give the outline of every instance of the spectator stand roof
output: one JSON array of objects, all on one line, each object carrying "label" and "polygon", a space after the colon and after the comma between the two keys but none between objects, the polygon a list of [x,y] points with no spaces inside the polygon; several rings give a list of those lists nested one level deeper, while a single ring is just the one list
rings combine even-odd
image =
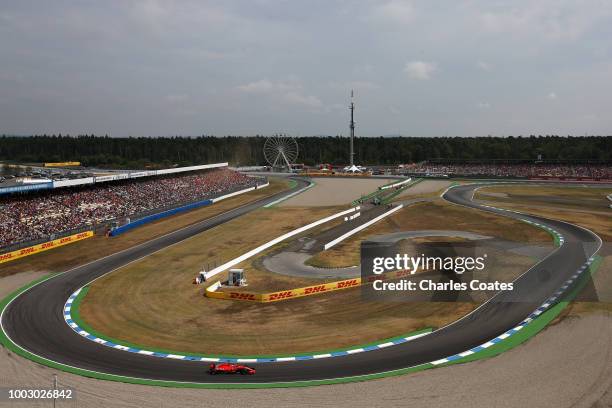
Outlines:
[{"label": "spectator stand roof", "polygon": [[36,190],[49,189],[64,187],[71,187],[98,183],[112,181],[146,177],[179,173],[196,171],[208,169],[227,167],[228,162],[175,168],[157,170],[137,171],[133,171],[108,175],[97,176],[68,180],[60,180],[49,182],[44,182],[24,185],[20,184],[0,188],[0,195],[21,192],[27,192]]}]

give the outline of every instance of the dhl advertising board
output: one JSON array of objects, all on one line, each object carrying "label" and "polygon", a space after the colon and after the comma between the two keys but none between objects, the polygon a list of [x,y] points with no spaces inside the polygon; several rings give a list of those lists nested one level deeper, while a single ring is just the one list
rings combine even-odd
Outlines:
[{"label": "dhl advertising board", "polygon": [[292,298],[312,295],[354,287],[361,285],[361,278],[350,279],[323,284],[294,289],[292,290],[269,293],[262,296],[262,302],[273,302]]},{"label": "dhl advertising board", "polygon": [[[292,299],[295,298],[325,293],[360,286],[363,280],[359,277],[356,278],[322,284],[276,292],[268,293],[234,292],[215,291],[219,286],[205,290],[205,296],[212,298],[221,299],[249,301],[266,303]],[[386,280],[408,276],[411,272],[402,270],[379,275],[378,279]]]},{"label": "dhl advertising board", "polygon": [[224,292],[224,299],[240,300],[262,302],[266,303],[284,300],[317,294],[344,289],[361,285],[361,279],[359,278],[345,280],[311,286],[270,293],[266,293],[260,294],[244,292]]},{"label": "dhl advertising board", "polygon": [[78,161],[71,161],[67,162],[52,162],[44,163],[44,167],[64,167],[79,166],[82,164]]},{"label": "dhl advertising board", "polygon": [[94,234],[92,230],[79,233],[54,240],[6,253],[0,255],[0,264],[45,251],[76,242],[92,237]]}]

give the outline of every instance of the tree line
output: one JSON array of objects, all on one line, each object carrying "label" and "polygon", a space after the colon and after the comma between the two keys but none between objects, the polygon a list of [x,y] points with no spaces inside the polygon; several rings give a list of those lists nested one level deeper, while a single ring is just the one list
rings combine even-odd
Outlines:
[{"label": "tree line", "polygon": [[[79,161],[86,166],[105,166],[123,168],[169,167],[228,161],[231,165],[241,166],[266,164],[263,154],[264,136],[244,137],[240,136],[160,137],[153,138],[143,137],[116,138],[105,136],[84,135],[75,137],[58,135],[10,136],[2,135],[0,139],[0,160],[25,163]],[[612,136],[589,137],[539,136],[532,135],[525,137],[439,137],[435,138],[415,137],[364,137],[355,139],[355,162],[363,165],[412,163],[426,160],[473,161],[504,160],[533,161],[540,155],[542,159],[556,161],[593,161],[610,163],[612,159]],[[344,136],[297,137],[299,148],[298,163],[309,165],[324,163],[339,165],[348,163],[349,139]]]}]

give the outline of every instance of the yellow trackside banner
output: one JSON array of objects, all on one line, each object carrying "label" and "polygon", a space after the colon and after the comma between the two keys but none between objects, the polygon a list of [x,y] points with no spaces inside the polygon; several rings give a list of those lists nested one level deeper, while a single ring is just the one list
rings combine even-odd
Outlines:
[{"label": "yellow trackside banner", "polygon": [[71,161],[69,162],[54,162],[44,163],[44,167],[66,167],[75,166],[79,166],[82,164],[78,161]]},{"label": "yellow trackside banner", "polygon": [[68,236],[36,245],[18,250],[6,253],[0,255],[0,263],[4,263],[41,252],[56,248],[92,237],[94,235],[93,231],[86,231],[80,233]]},{"label": "yellow trackside banner", "polygon": [[[270,293],[266,293],[232,292],[215,292],[207,291],[206,296],[225,299],[250,301],[259,302],[273,302],[317,294],[344,289],[361,285],[361,278],[356,278],[345,280],[299,288]],[[218,296],[222,294],[224,296]]]},{"label": "yellow trackside banner", "polygon": [[361,278],[350,279],[323,284],[283,291],[270,293],[266,294],[262,294],[262,302],[272,302],[294,298],[312,295],[354,287],[361,285]]},{"label": "yellow trackside banner", "polygon": [[[216,291],[220,286],[218,283],[210,286],[205,292],[205,296],[212,298],[220,299],[239,300],[265,303],[286,300],[295,298],[325,293],[359,286],[363,283],[361,277],[305,287],[269,293],[233,292]],[[372,277],[369,281],[377,279],[383,280],[392,279],[408,276],[411,272],[402,270],[383,274],[376,277]]]}]

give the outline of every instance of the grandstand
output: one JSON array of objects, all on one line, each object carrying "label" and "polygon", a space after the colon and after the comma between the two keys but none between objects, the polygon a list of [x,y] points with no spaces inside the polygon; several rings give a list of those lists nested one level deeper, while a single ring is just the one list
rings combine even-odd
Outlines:
[{"label": "grandstand", "polygon": [[224,167],[192,171],[174,171],[148,177],[100,180],[96,183],[81,183],[70,186],[8,194],[0,196],[0,247],[4,250],[12,249],[25,243],[37,242],[53,239],[73,231],[111,226],[115,220],[134,219],[180,205],[217,197],[234,191],[256,186],[259,180],[228,169]]},{"label": "grandstand", "polygon": [[507,177],[529,179],[563,179],[592,180],[596,181],[605,180],[612,180],[612,167],[608,164],[594,163],[553,163],[537,162],[525,163],[505,161],[488,163],[466,162],[441,162],[429,161],[417,164],[405,170],[406,173],[422,176],[457,176],[480,177]]}]

